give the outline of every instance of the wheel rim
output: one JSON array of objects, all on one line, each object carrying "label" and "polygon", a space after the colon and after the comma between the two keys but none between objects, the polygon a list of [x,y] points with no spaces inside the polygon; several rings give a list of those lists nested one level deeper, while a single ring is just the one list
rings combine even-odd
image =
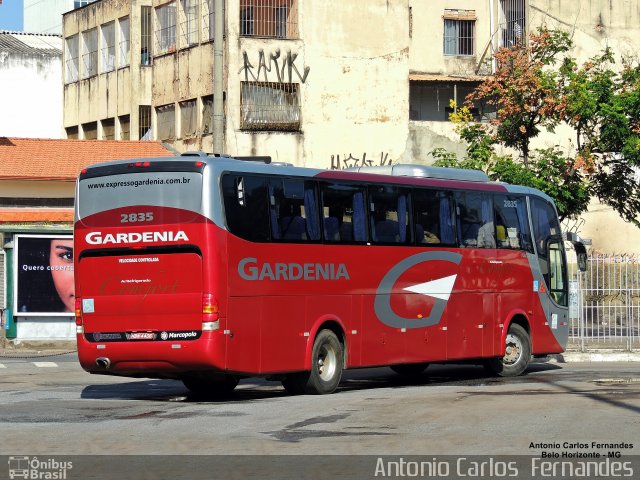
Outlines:
[{"label": "wheel rim", "polygon": [[319,377],[324,381],[330,381],[334,377],[337,366],[337,351],[329,345],[323,345],[319,350],[317,360],[317,369]]},{"label": "wheel rim", "polygon": [[503,358],[503,363],[507,365],[512,365],[518,362],[522,356],[523,346],[521,340],[515,334],[509,333],[506,338],[506,347],[505,354]]}]

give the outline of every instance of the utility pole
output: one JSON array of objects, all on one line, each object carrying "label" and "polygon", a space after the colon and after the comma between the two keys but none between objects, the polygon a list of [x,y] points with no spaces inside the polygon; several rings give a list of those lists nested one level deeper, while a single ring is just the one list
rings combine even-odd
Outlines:
[{"label": "utility pole", "polygon": [[212,117],[213,153],[224,153],[224,127],[225,123],[224,112],[223,91],[224,57],[223,52],[224,30],[224,0],[214,0],[214,51],[213,74],[213,113]]}]

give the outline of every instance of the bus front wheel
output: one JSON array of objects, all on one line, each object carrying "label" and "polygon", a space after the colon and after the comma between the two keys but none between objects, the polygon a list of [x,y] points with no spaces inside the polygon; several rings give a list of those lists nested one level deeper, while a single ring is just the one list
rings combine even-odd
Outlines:
[{"label": "bus front wheel", "polygon": [[523,373],[529,364],[531,357],[531,341],[528,333],[520,324],[512,324],[507,332],[505,353],[504,357],[491,359],[487,361],[486,365],[489,371],[494,374],[505,377],[517,376]]},{"label": "bus front wheel", "polygon": [[289,374],[282,382],[285,389],[292,394],[326,394],[333,393],[339,385],[343,369],[344,359],[344,350],[341,342],[333,331],[325,329],[318,334],[313,345],[311,361],[311,371]]}]

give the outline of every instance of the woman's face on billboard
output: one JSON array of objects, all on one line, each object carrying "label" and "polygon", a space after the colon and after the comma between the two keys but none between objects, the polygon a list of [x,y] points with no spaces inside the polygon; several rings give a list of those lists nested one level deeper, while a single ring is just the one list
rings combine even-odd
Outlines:
[{"label": "woman's face on billboard", "polygon": [[50,256],[50,265],[53,281],[58,294],[64,305],[67,312],[73,312],[75,307],[74,273],[73,266],[73,239],[54,239],[51,241]]}]

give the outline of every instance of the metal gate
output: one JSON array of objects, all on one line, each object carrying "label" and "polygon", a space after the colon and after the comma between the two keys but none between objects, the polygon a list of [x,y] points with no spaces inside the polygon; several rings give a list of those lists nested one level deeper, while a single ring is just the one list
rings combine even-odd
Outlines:
[{"label": "metal gate", "polygon": [[611,348],[629,350],[640,349],[640,257],[633,255],[591,254],[588,259],[588,267],[586,272],[578,272],[574,265],[570,270],[570,318],[569,347],[578,348],[582,350],[597,348]]}]

